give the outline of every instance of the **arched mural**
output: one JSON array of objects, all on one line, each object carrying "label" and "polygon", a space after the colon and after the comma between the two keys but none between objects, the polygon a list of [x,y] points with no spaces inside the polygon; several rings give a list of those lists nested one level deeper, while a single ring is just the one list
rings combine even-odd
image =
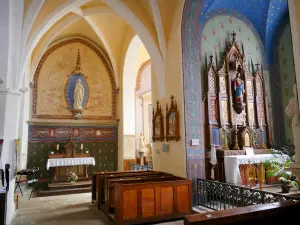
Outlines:
[{"label": "arched mural", "polygon": [[[62,40],[50,47],[43,56],[40,61],[34,76],[33,102],[32,109],[32,118],[57,119],[73,119],[73,114],[72,107],[74,103],[76,82],[79,80],[83,87],[82,111],[82,119],[95,120],[114,120],[116,117],[115,94],[115,84],[112,70],[110,62],[105,53],[98,46],[83,38],[69,38],[66,40]],[[81,66],[80,70],[81,76],[75,70],[78,62],[78,56]]]}]

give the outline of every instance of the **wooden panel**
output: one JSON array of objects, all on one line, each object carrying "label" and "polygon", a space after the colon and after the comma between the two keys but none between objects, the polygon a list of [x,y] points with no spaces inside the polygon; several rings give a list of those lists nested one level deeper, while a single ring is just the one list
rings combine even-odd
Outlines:
[{"label": "wooden panel", "polygon": [[136,163],[136,159],[124,159],[123,162],[124,167],[124,171],[128,171],[131,170],[130,165],[130,163],[134,163],[135,164]]},{"label": "wooden panel", "polygon": [[173,212],[174,196],[173,190],[173,186],[162,186],[160,192],[161,192],[160,199],[160,206],[161,214],[169,214]]},{"label": "wooden panel", "polygon": [[184,212],[188,212],[190,207],[190,202],[191,200],[186,198],[189,196],[189,186],[187,185],[179,185],[176,187],[177,205],[177,212],[183,213]]},{"label": "wooden panel", "polygon": [[155,215],[155,196],[154,187],[152,188],[146,188],[141,190],[141,208],[142,217],[150,217]]},{"label": "wooden panel", "polygon": [[123,193],[123,210],[124,208],[123,218],[124,220],[137,219],[137,211],[138,207],[137,198],[137,190],[125,190]]}]

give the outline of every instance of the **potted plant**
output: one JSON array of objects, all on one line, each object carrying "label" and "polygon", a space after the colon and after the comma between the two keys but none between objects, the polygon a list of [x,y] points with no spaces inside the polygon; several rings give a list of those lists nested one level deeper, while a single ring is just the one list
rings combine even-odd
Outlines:
[{"label": "potted plant", "polygon": [[291,161],[290,159],[284,160],[282,157],[281,160],[272,160],[266,163],[266,172],[267,178],[274,177],[279,177],[279,181],[281,182],[282,192],[283,193],[289,193],[289,189],[292,187],[297,187],[297,184],[295,180],[291,179],[292,175],[291,171],[287,171],[288,167],[289,168]]},{"label": "potted plant", "polygon": [[68,178],[68,182],[69,180],[71,184],[75,184],[76,180],[78,180],[78,176],[73,172],[71,172]]},{"label": "potted plant", "polygon": [[282,193],[289,193],[290,188],[293,187],[298,187],[297,182],[295,180],[291,180],[284,177],[280,177],[279,180],[281,181]]}]

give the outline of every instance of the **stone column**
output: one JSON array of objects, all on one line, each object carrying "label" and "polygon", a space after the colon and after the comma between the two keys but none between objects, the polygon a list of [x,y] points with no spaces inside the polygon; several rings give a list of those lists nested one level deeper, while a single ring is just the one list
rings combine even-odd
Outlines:
[{"label": "stone column", "polygon": [[7,203],[6,224],[10,224],[14,213],[15,207],[14,203],[15,167],[16,156],[15,151],[15,141],[18,137],[19,123],[20,95],[19,86],[22,81],[19,70],[22,64],[20,60],[22,51],[21,46],[22,30],[24,6],[24,1],[18,0],[13,1],[1,1],[0,14],[0,73],[0,79],[3,81],[0,85],[0,139],[4,139],[3,147],[1,154],[0,167],[4,168],[6,164],[10,164],[9,185],[9,190],[7,194]]},{"label": "stone column", "polygon": [[[299,62],[300,58],[300,1],[298,0],[290,0],[288,1],[291,29],[293,48],[294,62]],[[294,162],[291,166],[291,168],[293,173],[298,179],[300,182],[300,138],[299,140],[300,132],[300,125],[299,123],[297,124],[293,124],[293,133],[296,156],[295,164]],[[300,65],[299,63],[295,63],[295,69],[297,86],[298,96],[298,108],[299,106],[300,100],[299,95],[300,97]],[[295,115],[298,116],[300,115]]]}]

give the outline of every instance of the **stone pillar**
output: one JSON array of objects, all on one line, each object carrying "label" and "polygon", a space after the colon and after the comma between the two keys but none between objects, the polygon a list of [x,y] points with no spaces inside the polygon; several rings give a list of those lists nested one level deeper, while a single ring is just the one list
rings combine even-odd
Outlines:
[{"label": "stone pillar", "polygon": [[[295,62],[299,62],[300,58],[300,1],[298,0],[289,0],[288,3],[291,28],[292,39],[293,47],[293,51],[295,66],[296,80],[297,84],[298,100],[298,107],[300,104],[300,97],[299,99],[300,93],[300,64]],[[300,182],[300,142],[299,138],[300,134],[300,125],[299,123],[297,124],[293,124],[293,132],[296,157],[296,161],[291,166],[291,168],[293,173],[298,179]]]},{"label": "stone pillar", "polygon": [[20,61],[22,49],[21,45],[23,16],[24,8],[24,1],[20,0],[13,1],[1,1],[0,14],[0,73],[0,79],[3,81],[0,85],[0,139],[4,139],[3,147],[1,154],[0,167],[4,168],[5,164],[10,164],[9,185],[9,190],[7,194],[7,204],[6,223],[10,224],[14,213],[15,207],[14,203],[15,167],[16,158],[15,149],[15,141],[18,137],[19,123],[20,96],[19,85],[21,80],[19,70],[22,64]]}]

